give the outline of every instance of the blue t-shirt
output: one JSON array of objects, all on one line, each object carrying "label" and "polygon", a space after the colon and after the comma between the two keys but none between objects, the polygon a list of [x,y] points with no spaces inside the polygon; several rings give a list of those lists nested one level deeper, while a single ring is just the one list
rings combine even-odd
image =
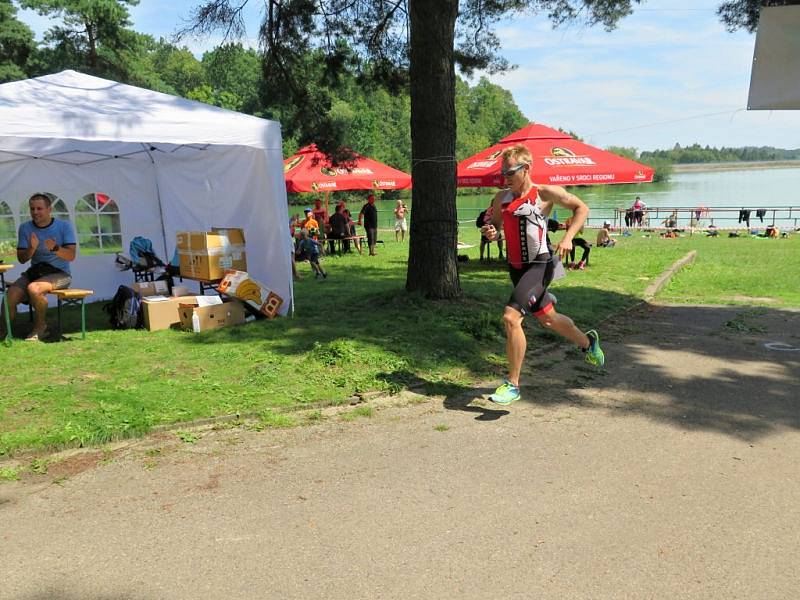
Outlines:
[{"label": "blue t-shirt", "polygon": [[76,245],[76,238],[70,222],[54,219],[47,227],[38,227],[31,220],[20,224],[18,235],[18,249],[26,249],[30,248],[30,238],[32,233],[36,234],[39,244],[31,260],[31,266],[42,263],[47,263],[60,270],[70,275],[69,262],[59,257],[55,253],[48,250],[43,242],[47,239],[53,239],[58,246]]},{"label": "blue t-shirt", "polygon": [[320,252],[318,243],[314,240],[310,238],[300,240],[299,247],[303,251],[305,251],[310,258],[315,258],[319,256]]}]

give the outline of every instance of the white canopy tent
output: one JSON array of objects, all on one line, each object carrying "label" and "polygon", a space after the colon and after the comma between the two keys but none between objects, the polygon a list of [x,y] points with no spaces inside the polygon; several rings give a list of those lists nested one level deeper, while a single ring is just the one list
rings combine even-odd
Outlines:
[{"label": "white canopy tent", "polygon": [[[126,253],[131,239],[138,235],[151,239],[157,254],[168,261],[174,253],[176,232],[184,230],[207,230],[211,227],[241,227],[245,231],[248,271],[286,300],[280,312],[288,311],[293,294],[287,224],[288,209],[283,172],[280,124],[196,102],[66,70],[57,74],[0,85],[0,219],[5,219],[6,231],[12,219],[15,227],[28,218],[27,199],[34,192],[48,193],[59,199],[54,213],[65,208],[85,249],[72,264],[73,287],[91,288],[102,298],[112,297],[118,285],[132,283],[131,273],[118,271],[114,263],[116,249]],[[6,275],[11,280],[24,269],[21,265]]]}]

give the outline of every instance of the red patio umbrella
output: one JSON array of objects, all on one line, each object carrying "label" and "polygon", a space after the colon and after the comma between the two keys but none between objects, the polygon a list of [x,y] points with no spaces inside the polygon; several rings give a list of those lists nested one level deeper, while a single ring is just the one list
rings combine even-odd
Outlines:
[{"label": "red patio umbrella", "polygon": [[352,168],[333,167],[329,159],[312,144],[301,149],[294,155],[284,161],[284,175],[288,192],[327,192],[345,190],[381,190],[404,189],[411,187],[411,176],[403,172],[371,159],[357,155]]},{"label": "red patio umbrella", "polygon": [[530,150],[533,157],[531,176],[534,183],[561,185],[587,185],[652,182],[654,169],[631,160],[581,142],[564,133],[540,124],[529,124],[487,149],[459,163],[457,171],[457,186],[462,187],[504,187],[504,180],[500,173],[501,167],[501,153],[505,148],[522,143]]}]

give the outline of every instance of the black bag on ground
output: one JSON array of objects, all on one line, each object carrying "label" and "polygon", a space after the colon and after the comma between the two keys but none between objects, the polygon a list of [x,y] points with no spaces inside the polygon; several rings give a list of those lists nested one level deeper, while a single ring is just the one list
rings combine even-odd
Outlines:
[{"label": "black bag on ground", "polygon": [[129,287],[121,285],[110,303],[105,304],[103,308],[109,315],[109,320],[112,328],[116,330],[120,329],[143,328],[143,313],[141,304],[137,294]]}]

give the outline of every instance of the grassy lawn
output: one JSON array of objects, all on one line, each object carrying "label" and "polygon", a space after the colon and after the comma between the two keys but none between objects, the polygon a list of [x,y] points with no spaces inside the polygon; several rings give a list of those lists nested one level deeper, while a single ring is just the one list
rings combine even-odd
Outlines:
[{"label": "grassy lawn", "polygon": [[[193,335],[178,331],[110,331],[100,303],[89,306],[88,339],[48,344],[16,342],[9,348],[0,346],[4,393],[0,399],[0,456],[22,451],[94,444],[144,433],[155,426],[226,414],[261,415],[268,423],[277,410],[346,402],[354,393],[372,390],[395,391],[420,382],[432,393],[451,383],[466,384],[502,373],[505,360],[500,314],[511,287],[501,262],[479,263],[477,246],[462,252],[471,258],[461,265],[462,299],[450,302],[429,302],[404,292],[407,245],[394,242],[393,232],[383,232],[377,257],[353,255],[325,258],[328,280],[315,281],[307,264],[298,266],[304,278],[296,284],[296,316]],[[675,239],[621,237],[615,249],[593,249],[590,269],[571,274],[553,285],[561,309],[584,328],[638,301],[653,278],[692,248],[698,250],[697,262],[670,285],[662,297],[670,301],[762,303],[773,306],[800,306],[796,282],[800,267],[800,236],[787,240],[709,239],[699,236]],[[551,339],[533,323],[529,323],[531,347]],[[79,331],[78,311],[66,310],[66,333]],[[461,238],[463,242],[478,244],[478,230],[465,224]],[[16,321],[20,332],[28,326],[24,314]]]}]

